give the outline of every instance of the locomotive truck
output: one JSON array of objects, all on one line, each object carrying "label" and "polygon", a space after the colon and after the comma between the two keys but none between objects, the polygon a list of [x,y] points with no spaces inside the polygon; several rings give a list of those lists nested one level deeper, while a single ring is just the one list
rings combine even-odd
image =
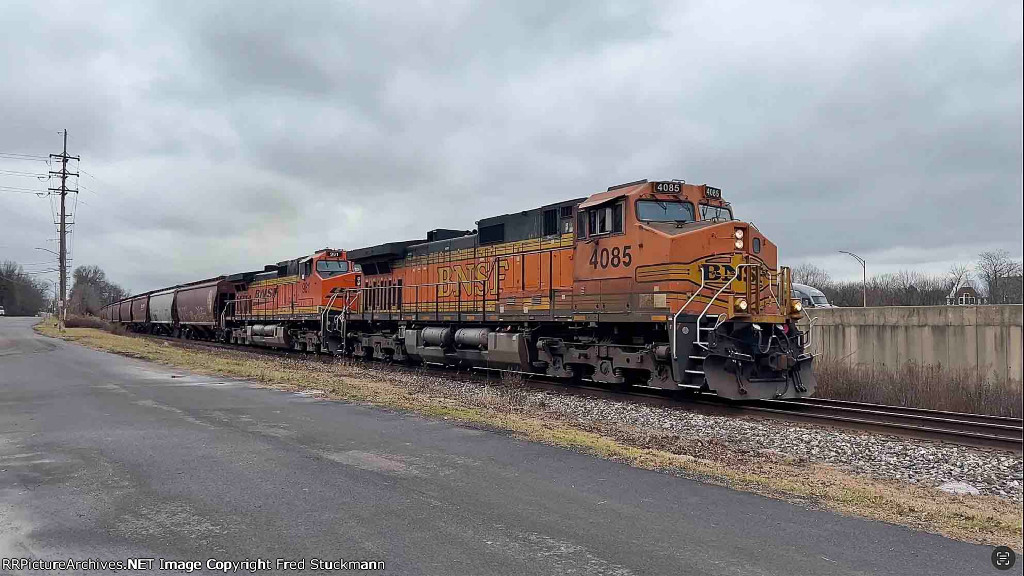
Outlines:
[{"label": "locomotive truck", "polygon": [[[790,269],[778,265],[777,247],[749,222],[737,220],[719,188],[680,181],[640,181],[611,187],[601,193],[480,220],[475,230],[432,229],[424,239],[393,242],[348,251],[327,249],[254,272],[235,274],[138,296],[104,309],[104,317],[142,331],[157,331],[243,344],[293,348],[392,361],[515,370],[568,379],[585,379],[615,385],[708,391],[733,400],[804,397],[813,394],[815,383],[807,336],[796,327],[803,308],[792,296]],[[192,307],[172,305],[170,316],[155,314],[159,300],[168,298],[189,300]],[[137,300],[149,299],[147,312]]]}]

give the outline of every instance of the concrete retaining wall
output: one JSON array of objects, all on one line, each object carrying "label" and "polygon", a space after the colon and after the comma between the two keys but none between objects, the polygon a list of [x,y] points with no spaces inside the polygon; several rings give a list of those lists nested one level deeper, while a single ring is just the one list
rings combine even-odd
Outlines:
[{"label": "concrete retaining wall", "polygon": [[812,351],[827,360],[838,360],[895,368],[909,361],[925,364],[938,364],[953,368],[969,367],[978,371],[979,376],[1022,379],[1022,321],[1024,309],[1021,305],[993,305],[989,306],[936,306],[808,309],[809,316],[816,317],[812,331]]}]

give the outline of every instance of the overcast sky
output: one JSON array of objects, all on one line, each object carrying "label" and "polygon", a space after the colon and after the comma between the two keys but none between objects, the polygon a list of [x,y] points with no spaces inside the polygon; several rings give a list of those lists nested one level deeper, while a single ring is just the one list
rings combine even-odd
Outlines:
[{"label": "overcast sky", "polygon": [[473,228],[480,218],[591,194],[623,181],[678,178],[720,187],[740,218],[752,221],[778,244],[784,263],[814,262],[838,277],[859,276],[859,265],[836,250],[858,251],[874,273],[906,268],[938,273],[989,248],[1022,253],[1022,6],[1020,2],[791,2],[770,7],[762,2],[411,2],[84,2],[3,2],[0,42],[0,256],[45,271],[56,246],[50,201],[19,189],[45,189],[48,184],[26,175],[54,167],[1,154],[45,155],[60,151],[62,129],[69,129],[69,153],[82,156],[73,265],[95,264],[133,292],[253,268],[329,246],[352,248],[421,236],[430,228]]}]

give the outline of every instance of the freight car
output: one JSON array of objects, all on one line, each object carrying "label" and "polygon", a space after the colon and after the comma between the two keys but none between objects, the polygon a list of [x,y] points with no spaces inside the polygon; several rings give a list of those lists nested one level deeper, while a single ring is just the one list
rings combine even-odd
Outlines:
[{"label": "freight car", "polygon": [[[395,361],[520,370],[569,379],[587,379],[610,384],[710,391],[729,399],[795,398],[812,395],[815,383],[807,336],[796,327],[802,305],[793,299],[790,269],[778,266],[777,247],[749,222],[737,220],[719,188],[677,181],[640,181],[612,187],[601,193],[478,221],[476,230],[433,230],[423,239],[389,243],[348,251],[327,250],[252,272],[217,278],[217,297],[207,295],[201,322],[180,312],[167,324],[191,337],[217,338],[236,343],[322,351]],[[138,325],[120,308],[120,322]],[[186,293],[178,286],[174,299]]]}]

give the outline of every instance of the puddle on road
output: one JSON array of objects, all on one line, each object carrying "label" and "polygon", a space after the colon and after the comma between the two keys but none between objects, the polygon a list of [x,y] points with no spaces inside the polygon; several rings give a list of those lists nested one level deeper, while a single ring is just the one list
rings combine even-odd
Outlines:
[{"label": "puddle on road", "polygon": [[185,421],[205,427],[212,427],[211,425],[191,416],[182,410],[178,408],[171,406],[152,400],[139,400],[132,403],[140,406],[159,409],[175,414]]},{"label": "puddle on road", "polygon": [[419,475],[416,471],[402,461],[401,457],[390,455],[385,455],[355,450],[341,452],[317,452],[323,457],[331,461],[369,471],[400,475]]}]

